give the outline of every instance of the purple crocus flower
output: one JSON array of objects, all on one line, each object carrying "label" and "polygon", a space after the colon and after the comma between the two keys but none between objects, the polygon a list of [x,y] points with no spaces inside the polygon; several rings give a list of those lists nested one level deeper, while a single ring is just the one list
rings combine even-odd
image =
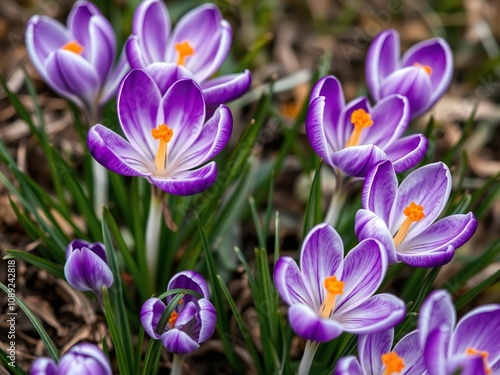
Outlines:
[{"label": "purple crocus flower", "polygon": [[115,68],[114,63],[116,52],[116,38],[111,25],[95,5],[88,1],[78,0],[69,14],[66,27],[57,21],[46,16],[36,15],[29,20],[26,30],[26,47],[32,63],[40,75],[56,92],[72,101],[88,113],[95,117],[101,106],[116,94],[116,90],[121,79],[130,68],[124,52]]},{"label": "purple crocus flower", "polygon": [[205,124],[205,103],[200,89],[192,80],[186,79],[178,81],[170,87],[166,93],[162,94],[153,78],[143,70],[135,69],[127,75],[120,86],[117,100],[118,114],[122,129],[128,141],[101,124],[97,124],[89,130],[87,140],[90,153],[98,162],[111,171],[124,175],[145,177],[148,181],[162,190],[175,195],[189,195],[198,193],[210,187],[216,179],[217,171],[215,162],[204,164],[220,152],[229,140],[232,130],[232,118],[230,110],[222,104]]},{"label": "purple crocus flower", "polygon": [[94,243],[90,243],[82,240],[73,240],[68,246],[66,250],[66,263],[64,269],[66,279],[71,286],[76,289],[82,291],[92,291],[100,298],[103,286],[108,288],[112,285],[114,280],[113,275],[108,265],[104,245],[98,242]]},{"label": "purple crocus flower", "polygon": [[[216,309],[209,300],[210,294],[207,283],[201,275],[193,271],[183,271],[176,274],[168,284],[167,291],[175,289],[186,289],[191,290],[199,294],[201,298],[188,294],[183,297],[169,317],[167,325],[162,333],[157,333],[158,324],[162,315],[167,307],[163,301],[157,298],[150,298],[143,305],[141,309],[141,321],[146,333],[153,339],[161,340],[166,349],[172,353],[181,355],[191,353],[212,336],[215,330],[216,322]],[[167,304],[176,296],[170,294],[166,299]]]},{"label": "purple crocus flower", "polygon": [[456,323],[456,313],[449,293],[444,290],[438,290],[431,293],[422,304],[418,321],[420,345],[423,349],[425,361],[429,375],[450,375],[459,373],[463,375],[487,375],[500,373],[500,312],[500,304],[489,304],[474,309],[464,316]]},{"label": "purple crocus flower", "polygon": [[112,375],[112,370],[108,358],[96,345],[88,343],[81,343],[74,346],[65,353],[60,359],[59,363],[55,364],[53,360],[47,357],[43,357],[39,358],[33,362],[30,375],[60,375],[81,374],[104,375]]},{"label": "purple crocus flower", "polygon": [[129,62],[132,67],[146,69],[149,73],[158,78],[159,85],[165,89],[175,81],[182,78],[190,78],[196,81],[201,87],[207,105],[218,105],[234,99],[241,95],[249,88],[251,81],[251,76],[248,70],[243,73],[227,75],[215,78],[211,78],[220,67],[226,58],[232,42],[232,32],[231,27],[227,21],[223,19],[219,9],[213,4],[204,4],[192,10],[182,17],[171,33],[171,23],[167,8],[162,0],[145,0],[138,5],[134,14],[132,28],[132,35],[128,40],[125,47]]},{"label": "purple crocus flower", "polygon": [[383,243],[388,253],[390,263],[403,262],[415,267],[434,267],[450,262],[456,249],[465,243],[473,234],[478,224],[473,213],[452,215],[434,222],[442,212],[448,200],[452,184],[450,173],[447,166],[440,162],[421,167],[409,174],[399,187],[394,165],[386,161],[377,165],[366,177],[362,195],[362,209],[357,212],[355,222],[355,231],[359,240],[374,238]]},{"label": "purple crocus flower", "polygon": [[314,151],[330,165],[351,176],[364,177],[371,168],[378,162],[382,160],[389,160],[393,162],[398,173],[406,170],[416,165],[424,155],[427,149],[427,139],[421,134],[402,137],[409,123],[410,115],[408,101],[405,97],[398,95],[392,95],[378,102],[375,107],[371,107],[366,97],[361,97],[352,101],[346,105],[341,85],[338,79],[332,76],[328,76],[318,80],[311,93],[310,104],[305,124],[307,135]]},{"label": "purple crocus flower", "polygon": [[441,38],[430,39],[416,44],[407,51],[400,60],[400,45],[399,34],[394,30],[385,30],[375,38],[369,48],[366,60],[366,78],[368,88],[374,100],[378,101],[393,94],[399,94],[408,98],[411,109],[412,119],[428,111],[443,94],[449,85],[453,74],[453,59],[452,52],[446,41]]},{"label": "purple crocus flower", "polygon": [[358,339],[358,352],[359,360],[353,356],[348,356],[340,359],[337,364],[334,375],[390,375],[394,374],[405,375],[422,375],[426,372],[422,350],[419,345],[418,331],[411,332],[405,336],[391,349],[394,337],[394,330],[390,329],[367,335],[360,335]]},{"label": "purple crocus flower", "polygon": [[317,342],[327,342],[337,337],[344,331],[355,334],[365,334],[393,327],[405,317],[405,305],[403,301],[390,294],[373,295],[383,280],[387,267],[387,255],[381,244],[371,239],[363,241],[343,257],[344,252],[342,240],[330,224],[322,223],[313,228],[304,241],[300,258],[300,270],[292,257],[282,257],[277,261],[274,272],[274,282],[282,299],[289,305],[288,316],[292,328],[300,337]]}]

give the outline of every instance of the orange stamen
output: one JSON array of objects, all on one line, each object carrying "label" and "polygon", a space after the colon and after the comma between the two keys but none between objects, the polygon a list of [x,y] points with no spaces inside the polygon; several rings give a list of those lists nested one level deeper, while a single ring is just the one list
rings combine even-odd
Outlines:
[{"label": "orange stamen", "polygon": [[488,375],[492,373],[492,369],[489,367],[487,359],[489,354],[488,352],[484,351],[480,351],[473,348],[467,348],[466,350],[466,354],[471,355],[478,355],[482,357],[483,362],[484,366],[484,370],[487,375],[488,373]]},{"label": "orange stamen", "polygon": [[428,65],[424,65],[417,62],[413,64],[414,66],[422,68],[429,76],[432,74],[432,68]]},{"label": "orange stamen", "polygon": [[337,295],[341,295],[343,292],[344,282],[337,280],[336,276],[332,276],[324,279],[324,287],[327,293],[323,302],[320,308],[319,312],[322,317],[326,318],[330,317],[330,316],[333,311],[335,307],[335,300]]},{"label": "orange stamen", "polygon": [[409,230],[412,223],[419,221],[426,216],[423,211],[423,206],[418,205],[411,201],[410,205],[405,208],[403,212],[407,217],[400,227],[394,238],[394,242],[397,247],[402,241],[403,241],[407,234]]},{"label": "orange stamen", "polygon": [[373,121],[371,118],[370,114],[365,111],[365,110],[360,108],[352,112],[351,117],[351,122],[354,126],[354,130],[353,130],[349,139],[347,142],[345,147],[349,147],[358,145],[359,143],[362,130],[373,125]]},{"label": "orange stamen", "polygon": [[385,366],[385,371],[384,369],[383,375],[391,375],[396,373],[400,373],[404,368],[405,366],[404,362],[402,358],[398,356],[398,354],[394,352],[388,352],[390,353],[383,354],[381,357],[382,362]]},{"label": "orange stamen", "polygon": [[172,312],[168,320],[168,324],[169,323],[171,327],[175,327],[174,326],[178,318],[178,313],[174,311],[175,312]]},{"label": "orange stamen", "polygon": [[185,63],[186,57],[194,55],[195,51],[194,49],[188,41],[181,41],[183,42],[176,43],[175,48],[178,54],[176,64],[180,66],[185,66]]},{"label": "orange stamen", "polygon": [[73,40],[68,42],[63,46],[62,45],[61,49],[65,50],[78,54],[82,54],[84,49],[84,47],[76,41]]},{"label": "orange stamen", "polygon": [[165,124],[161,124],[156,128],[152,129],[152,135],[155,140],[159,140],[158,150],[155,156],[155,165],[157,172],[161,173],[165,170],[168,160],[167,145],[173,137],[173,130]]}]

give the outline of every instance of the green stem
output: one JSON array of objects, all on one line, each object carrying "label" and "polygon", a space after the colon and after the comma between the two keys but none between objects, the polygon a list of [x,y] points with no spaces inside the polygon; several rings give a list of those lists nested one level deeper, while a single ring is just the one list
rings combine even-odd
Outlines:
[{"label": "green stem", "polygon": [[184,355],[174,354],[173,357],[173,363],[170,375],[181,375],[182,371],[183,364],[184,360]]},{"label": "green stem", "polygon": [[162,218],[162,199],[152,189],[150,205],[146,227],[146,259],[150,283],[150,285],[154,287],[156,279],[156,274],[158,263],[159,246]]},{"label": "green stem", "polygon": [[315,354],[319,345],[319,343],[314,341],[308,340],[305,347],[304,353],[299,366],[298,371],[298,375],[308,375],[310,370],[311,365],[313,361]]},{"label": "green stem", "polygon": [[335,228],[338,222],[344,201],[344,196],[343,177],[341,173],[337,171],[336,179],[336,183],[335,190],[332,195],[331,202],[324,221],[331,225]]}]

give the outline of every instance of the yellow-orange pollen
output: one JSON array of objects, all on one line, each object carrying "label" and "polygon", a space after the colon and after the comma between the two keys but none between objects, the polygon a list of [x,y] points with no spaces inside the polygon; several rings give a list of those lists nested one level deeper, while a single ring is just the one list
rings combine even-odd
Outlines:
[{"label": "yellow-orange pollen", "polygon": [[155,156],[155,165],[157,172],[162,172],[165,170],[168,160],[167,145],[170,141],[173,135],[173,130],[165,124],[161,124],[156,128],[152,129],[152,135],[155,140],[159,140],[158,150]]},{"label": "yellow-orange pollen", "polygon": [[340,281],[335,276],[331,276],[324,279],[324,287],[326,291],[326,295],[319,312],[322,317],[326,318],[330,317],[330,316],[333,311],[335,307],[335,300],[337,295],[341,295],[343,292],[344,282]]},{"label": "yellow-orange pollen", "polygon": [[61,49],[69,51],[74,53],[79,54],[83,53],[84,47],[81,45],[76,41],[73,40],[68,42],[63,46],[62,45]]},{"label": "yellow-orange pollen", "polygon": [[383,354],[381,357],[382,362],[385,367],[385,371],[384,369],[383,375],[393,375],[391,374],[399,373],[403,370],[405,366],[404,362],[402,358],[398,356],[398,354],[394,352],[388,352],[390,353]]},{"label": "yellow-orange pollen", "polygon": [[402,241],[403,241],[407,234],[409,230],[412,223],[419,221],[426,216],[423,211],[423,206],[418,205],[411,201],[410,205],[405,208],[403,212],[407,217],[401,225],[398,231],[394,237],[394,242],[397,247]]},{"label": "yellow-orange pollen", "polygon": [[414,66],[422,68],[429,76],[432,74],[432,68],[430,66],[421,64],[417,62],[413,64]]},{"label": "yellow-orange pollen", "polygon": [[181,41],[183,42],[176,43],[175,48],[178,54],[176,64],[180,66],[185,66],[185,63],[186,57],[194,55],[195,51],[194,49],[188,41]]},{"label": "yellow-orange pollen", "polygon": [[370,114],[365,111],[365,110],[360,108],[352,112],[351,117],[351,122],[354,126],[354,130],[353,130],[349,139],[347,142],[345,147],[349,147],[358,145],[359,143],[362,130],[373,125],[373,121],[371,118]]},{"label": "yellow-orange pollen", "polygon": [[174,311],[175,312],[172,312],[168,320],[168,324],[169,323],[171,327],[175,327],[174,326],[178,318],[178,313]]},{"label": "yellow-orange pollen", "polygon": [[466,354],[471,355],[478,355],[482,357],[484,368],[484,370],[486,374],[490,374],[492,373],[492,369],[488,366],[488,362],[487,360],[489,353],[485,351],[480,351],[473,348],[467,348],[466,350]]}]

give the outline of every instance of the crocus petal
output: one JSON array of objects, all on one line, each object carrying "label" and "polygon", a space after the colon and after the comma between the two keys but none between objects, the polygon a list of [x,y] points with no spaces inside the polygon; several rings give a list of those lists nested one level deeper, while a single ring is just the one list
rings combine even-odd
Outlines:
[{"label": "crocus petal", "polygon": [[409,252],[407,248],[405,253],[401,253],[398,248],[397,257],[398,261],[403,262],[413,267],[423,267],[427,268],[432,267],[437,267],[449,263],[454,256],[455,248],[449,245],[446,245],[426,252],[422,251]]},{"label": "crocus petal", "polygon": [[176,329],[171,329],[163,334],[161,337],[161,340],[165,348],[170,352],[174,354],[188,354],[193,352],[199,348],[199,344],[195,341],[186,333],[180,330]]},{"label": "crocus petal", "polygon": [[288,305],[301,304],[305,304],[314,308],[319,308],[318,297],[313,298],[302,273],[299,269],[294,259],[290,257],[285,256],[279,258],[275,265],[274,274],[274,282],[280,296]]},{"label": "crocus petal", "polygon": [[335,275],[338,279],[342,277],[343,252],[343,244],[341,238],[332,226],[327,223],[323,223],[316,226],[310,231],[304,240],[301,252],[301,267],[303,275],[309,286],[312,295],[316,297],[315,300],[323,301],[325,296],[324,279]]},{"label": "crocus petal", "polygon": [[334,312],[333,317],[338,320],[344,330],[347,332],[355,334],[366,334],[375,332],[393,327],[401,322],[404,318],[406,311],[404,302],[395,296],[388,294],[378,294],[371,297],[356,308],[341,314]]},{"label": "crocus petal", "polygon": [[[58,373],[62,374],[77,373],[80,372],[66,372],[62,370],[63,366],[62,363],[64,358],[68,358],[70,362],[74,363],[77,362],[85,362],[83,367],[86,369],[88,374],[111,375],[112,373],[111,367],[108,359],[101,349],[99,349],[96,345],[84,342],[73,346],[61,359],[59,363]],[[84,361],[78,360],[74,360],[79,357],[85,360]],[[73,370],[70,364],[71,371]]]},{"label": "crocus petal", "polygon": [[378,35],[371,43],[367,54],[365,68],[365,73],[368,88],[374,100],[377,101],[381,99],[380,87],[381,83],[388,75],[399,67],[400,45],[399,34],[394,30],[385,30]]},{"label": "crocus petal", "polygon": [[426,229],[440,214],[446,205],[451,189],[451,176],[449,171],[444,163],[439,162],[420,167],[414,171],[404,179],[399,188],[395,206],[394,218],[391,221],[390,229],[392,233],[396,233],[406,217],[403,213],[404,209],[412,202],[423,207],[423,211],[425,215],[420,221],[412,223],[411,227],[404,241],[408,241],[415,237]]},{"label": "crocus petal", "polygon": [[158,62],[158,63],[149,64],[145,70],[150,74],[153,80],[158,87],[162,96],[166,93],[171,86],[177,81],[183,79],[192,79],[193,77],[191,73],[188,70],[181,66],[171,63]]},{"label": "crocus petal", "polygon": [[409,103],[406,97],[399,95],[392,95],[379,100],[372,111],[372,115],[373,125],[363,130],[359,144],[375,144],[384,150],[386,145],[390,145],[396,141],[402,136],[409,124],[411,111]]},{"label": "crocus petal", "polygon": [[156,331],[159,322],[162,315],[166,308],[166,305],[162,301],[157,298],[151,298],[144,302],[140,312],[140,317],[141,323],[145,331],[151,338],[156,339],[160,339],[160,335]]},{"label": "crocus petal", "polygon": [[155,0],[148,0],[140,3],[137,7],[134,13],[132,25],[132,33],[137,36],[144,59],[148,64],[155,62],[165,61],[166,55],[166,50],[171,27],[170,19],[167,7],[163,1]]},{"label": "crocus petal", "polygon": [[[209,299],[210,297],[210,292],[207,284],[204,278],[199,273],[189,270],[185,270],[187,271],[182,271],[174,275],[170,280],[167,287],[167,291],[175,289],[186,289],[191,290],[201,295],[201,297]],[[199,300],[195,297],[187,294],[183,299],[187,303],[194,299]],[[174,297],[168,296],[167,300],[168,302]]]},{"label": "crocus petal", "polygon": [[178,311],[179,311],[177,318],[175,322],[175,328],[182,330],[190,335],[194,339],[190,333],[183,328],[194,319],[199,309],[196,303],[190,302],[186,303],[183,300],[182,306]]},{"label": "crocus petal", "polygon": [[131,68],[128,62],[125,50],[122,50],[118,61],[116,65],[109,74],[107,79],[104,85],[99,103],[102,106],[110,100],[111,98],[116,96],[117,89],[123,78],[130,70]]},{"label": "crocus petal", "polygon": [[330,158],[330,148],[325,134],[324,113],[326,108],[325,97],[320,96],[314,99],[309,106],[305,123],[306,134],[307,134],[309,141],[314,151],[330,165],[334,166]]},{"label": "crocus petal", "polygon": [[88,248],[90,244],[88,241],[82,240],[77,239],[70,242],[66,248],[65,253],[66,260],[72,252],[83,247],[87,247]]},{"label": "crocus petal", "polygon": [[124,47],[125,54],[130,65],[132,69],[145,69],[148,65],[148,61],[145,60],[145,56],[142,54],[141,45],[140,47],[139,37],[135,35],[131,35],[126,41]]},{"label": "crocus petal", "polygon": [[[53,52],[46,60],[47,75],[51,77],[50,81],[56,90],[73,101],[78,105],[82,105],[82,100],[84,105],[90,108],[96,97],[100,89],[100,83],[96,72],[90,64],[81,56],[69,51],[60,49]],[[75,97],[83,99],[74,100]]]},{"label": "crocus petal", "polygon": [[432,93],[431,81],[425,70],[419,67],[407,67],[395,71],[384,80],[380,89],[381,98],[394,94],[399,94],[408,98],[413,119],[418,116],[430,108],[430,100]]},{"label": "crocus petal", "polygon": [[30,59],[37,71],[45,81],[52,85],[50,78],[46,71],[45,61],[51,53],[65,45],[72,38],[71,34],[67,28],[57,21],[49,17],[45,16],[35,15],[28,22],[26,28],[26,46]]},{"label": "crocus petal", "polygon": [[447,375],[446,366],[446,354],[447,344],[450,334],[450,329],[444,325],[443,326],[439,326],[425,335],[425,341],[421,345],[423,349],[424,361],[429,375]]},{"label": "crocus petal", "polygon": [[203,125],[205,118],[205,106],[202,93],[198,85],[193,81],[189,79],[184,79],[178,81],[171,86],[162,100],[161,105],[163,109],[163,123],[167,124],[173,131],[173,135],[172,139],[168,145],[168,155],[169,163],[175,164],[185,151],[189,149],[202,130]]},{"label": "crocus petal", "polygon": [[428,141],[426,137],[421,134],[415,134],[396,140],[384,150],[389,160],[393,163],[396,173],[401,173],[417,165],[424,156],[427,151],[428,145]]},{"label": "crocus petal", "polygon": [[217,318],[216,313],[215,307],[209,300],[204,298],[199,300],[198,302],[200,309],[199,313],[199,317],[201,321],[201,326],[198,339],[198,343],[202,343],[206,341],[211,338],[215,331]]},{"label": "crocus petal", "polygon": [[90,250],[98,256],[105,262],[107,263],[106,251],[103,243],[99,242],[94,243],[90,243],[86,241],[77,239],[70,242],[67,247],[65,254],[67,259],[71,253],[84,247],[88,248]]},{"label": "crocus petal", "polygon": [[477,227],[477,221],[471,212],[467,214],[458,214],[449,216],[437,221],[417,236],[408,241],[404,241],[398,249],[399,252],[412,254],[419,253],[431,252],[440,248],[451,246],[454,250],[467,242],[474,233]]},{"label": "crocus petal", "polygon": [[72,252],[67,259],[64,269],[66,279],[71,286],[76,289],[82,291],[93,291],[100,296],[102,287],[105,286],[108,288],[113,284],[113,275],[108,265],[97,255],[87,248],[82,248],[82,249]]},{"label": "crocus petal", "polygon": [[148,162],[143,156],[136,151],[134,147],[113,131],[98,123],[90,129],[87,135],[87,143],[89,151],[98,162],[106,168],[116,173],[127,176],[146,176],[150,174],[153,169],[152,162]]},{"label": "crocus petal", "polygon": [[217,177],[217,168],[215,162],[212,162],[198,169],[176,173],[175,175],[169,178],[164,178],[153,176],[148,177],[152,183],[160,189],[170,194],[186,196],[199,193],[209,188],[215,181]]},{"label": "crocus petal", "polygon": [[355,177],[364,177],[370,170],[377,163],[388,159],[386,154],[381,149],[374,145],[364,145],[360,146],[354,146],[342,149],[341,151],[335,152],[331,155],[332,164],[348,175]]},{"label": "crocus petal", "polygon": [[340,335],[343,330],[341,325],[336,321],[332,319],[319,317],[321,316],[309,307],[301,304],[291,305],[288,312],[290,324],[297,335],[305,339],[320,342],[326,342],[332,340]]},{"label": "crocus petal", "polygon": [[362,194],[362,207],[375,213],[384,223],[389,224],[390,214],[397,194],[398,182],[393,165],[390,161],[383,161],[375,166],[368,174],[365,179]]},{"label": "crocus petal", "polygon": [[30,371],[30,375],[56,375],[57,366],[51,358],[45,357],[40,357],[35,360],[32,364],[31,370]]},{"label": "crocus petal", "polygon": [[251,75],[249,70],[245,70],[245,72],[241,73],[226,75],[212,79],[202,83],[201,86],[206,104],[209,105],[217,105],[221,103],[225,103],[239,97],[249,89],[251,82]]},{"label": "crocus petal", "polygon": [[203,125],[201,132],[198,137],[193,143],[191,147],[182,154],[182,158],[178,161],[177,168],[188,169],[204,163],[217,155],[226,145],[232,133],[233,123],[231,112],[226,106],[222,105],[216,110],[214,116]]},{"label": "crocus petal", "polygon": [[108,20],[102,16],[93,16],[90,21],[89,28],[89,32],[90,38],[93,42],[91,48],[89,59],[90,64],[94,67],[99,78],[100,85],[102,86],[113,66],[116,53],[116,41],[114,32]]},{"label": "crocus petal", "polygon": [[429,66],[432,70],[430,77],[432,93],[428,104],[430,108],[444,93],[450,84],[453,72],[453,54],[447,42],[441,38],[434,38],[416,44],[406,51],[402,59],[402,67],[412,66],[416,63]]},{"label": "crocus petal", "polygon": [[338,297],[336,302],[337,306],[333,314],[342,314],[354,309],[362,304],[375,293],[383,280],[387,267],[387,256],[380,242],[371,239],[367,239],[358,244],[355,248],[350,251],[345,258],[344,262],[342,278],[344,285],[343,293]]},{"label": "crocus petal", "polygon": [[453,374],[468,375],[488,375],[484,368],[484,363],[482,357],[479,355],[463,355],[449,359],[446,364],[446,374],[455,375]]},{"label": "crocus petal", "polygon": [[[313,113],[310,115],[315,116],[320,115],[319,119],[315,122],[321,121],[321,130],[312,128],[309,129],[312,135],[313,135],[315,131],[320,131],[326,139],[326,143],[332,151],[342,149],[344,146],[341,139],[337,138],[337,128],[339,125],[340,114],[345,106],[345,100],[342,87],[340,82],[335,76],[326,76],[318,81],[314,86],[311,92],[310,100],[312,105],[316,98],[324,97],[324,106],[317,115]],[[308,133],[309,126],[306,119],[306,133]],[[310,124],[314,126],[314,122]]]},{"label": "crocus petal", "polygon": [[[450,339],[450,335],[455,324],[456,318],[456,313],[450,294],[444,290],[437,290],[430,293],[428,297],[424,301],[420,309],[420,313],[418,321],[418,326],[419,338],[421,347],[424,347],[427,340],[427,336],[438,328],[442,329],[439,334],[440,339],[445,339],[444,343],[447,347]],[[446,332],[448,332],[448,337],[445,337]]]},{"label": "crocus petal", "polygon": [[419,342],[418,331],[412,331],[402,338],[396,345],[393,350],[395,352],[403,359],[405,364],[404,373],[406,375],[421,375],[425,373],[426,369],[423,355],[423,351],[420,347]]},{"label": "crocus petal", "polygon": [[382,365],[381,356],[386,353],[390,353],[394,335],[394,329],[389,329],[367,335],[360,335],[358,339],[358,355],[361,366],[366,374],[378,374],[382,373]]},{"label": "crocus petal", "polygon": [[367,239],[375,239],[381,243],[386,252],[388,264],[398,263],[398,259],[393,238],[387,227],[387,224],[383,222],[383,220],[374,213],[365,209],[361,209],[356,213],[355,220],[355,233],[359,241]]},{"label": "crocus petal", "polygon": [[137,151],[141,152],[145,159],[153,162],[157,149],[157,142],[152,135],[152,130],[162,123],[157,117],[161,98],[160,92],[152,77],[148,75],[145,71],[136,69],[131,71],[123,80],[118,91],[117,101],[118,117],[124,133],[127,138]]},{"label": "crocus petal", "polygon": [[334,373],[334,375],[365,375],[366,373],[362,368],[359,363],[358,359],[353,356],[346,356],[348,357],[343,357],[338,360]]},{"label": "crocus petal", "polygon": [[167,57],[167,61],[175,62],[177,58],[176,44],[187,40],[194,50],[194,54],[186,58],[185,66],[194,74],[197,80],[202,81],[212,75],[220,66],[225,59],[229,50],[232,38],[230,25],[223,19],[217,7],[213,4],[205,4],[196,8],[184,15],[175,27],[169,45]]},{"label": "crocus petal", "polygon": [[487,361],[490,367],[500,361],[500,340],[497,339],[500,337],[500,304],[491,304],[489,305],[484,305],[473,310],[464,316],[458,323],[450,343],[450,352],[456,354],[464,354],[470,348],[480,351],[484,351],[488,353]]}]

